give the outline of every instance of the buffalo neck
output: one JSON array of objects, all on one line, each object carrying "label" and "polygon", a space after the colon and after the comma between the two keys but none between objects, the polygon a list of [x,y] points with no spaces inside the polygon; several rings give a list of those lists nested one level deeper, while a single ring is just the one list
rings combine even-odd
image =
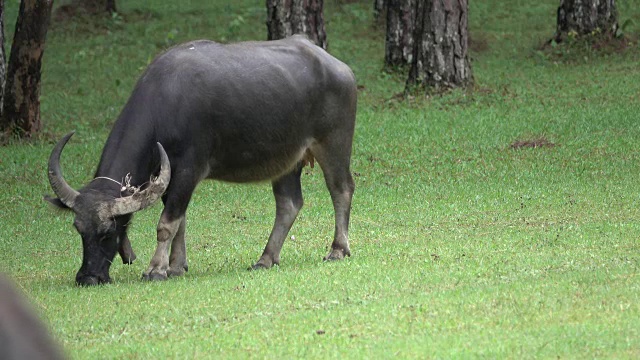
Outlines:
[{"label": "buffalo neck", "polygon": [[131,108],[128,103],[121,115],[115,124],[105,144],[95,176],[112,179],[123,184],[127,181],[129,185],[138,187],[146,184],[153,173],[159,169],[159,159],[153,126],[150,121],[146,121],[147,117],[129,110]]}]

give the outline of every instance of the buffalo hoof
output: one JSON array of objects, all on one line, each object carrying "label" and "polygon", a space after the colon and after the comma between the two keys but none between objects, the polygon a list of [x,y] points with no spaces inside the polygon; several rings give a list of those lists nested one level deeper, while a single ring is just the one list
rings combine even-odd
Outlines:
[{"label": "buffalo hoof", "polygon": [[101,277],[92,276],[88,276],[82,275],[84,276],[77,276],[76,279],[76,284],[79,286],[92,286],[110,283],[112,280],[108,277],[105,278]]},{"label": "buffalo hoof", "polygon": [[263,254],[263,255],[257,262],[257,263],[250,267],[248,270],[255,270],[268,269],[272,267],[274,265],[279,265],[279,260],[280,262],[279,256],[274,258],[273,256]]},{"label": "buffalo hoof", "polygon": [[168,271],[167,269],[167,273],[168,277],[175,277],[184,275],[184,273],[188,271],[188,265],[183,265],[185,266],[173,268],[175,267],[170,267]]},{"label": "buffalo hoof", "polygon": [[349,250],[339,249],[332,249],[332,250],[328,255],[324,257],[323,261],[330,261],[341,260],[347,256],[351,255]]},{"label": "buffalo hoof", "polygon": [[149,281],[164,281],[168,279],[167,273],[156,273],[152,272],[152,273],[142,275],[142,280]]},{"label": "buffalo hoof", "polygon": [[266,265],[259,262],[255,264],[248,268],[248,270],[252,271],[255,270],[265,270],[270,268],[271,267],[267,266]]}]

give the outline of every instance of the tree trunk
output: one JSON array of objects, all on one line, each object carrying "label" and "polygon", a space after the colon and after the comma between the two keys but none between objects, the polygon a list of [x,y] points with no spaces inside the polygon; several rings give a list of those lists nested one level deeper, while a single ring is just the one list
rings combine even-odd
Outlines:
[{"label": "tree trunk", "polygon": [[613,36],[618,28],[617,17],[617,12],[615,4],[615,0],[561,0],[560,5],[557,11],[557,29],[554,37],[557,43],[565,39],[570,34],[577,36],[600,33]]},{"label": "tree trunk", "polygon": [[385,52],[385,66],[388,68],[396,68],[405,66],[411,64],[413,56],[413,34],[416,11],[416,0],[387,0],[387,22]]},{"label": "tree trunk", "polygon": [[110,13],[115,13],[117,12],[115,0],[106,0],[106,11]]},{"label": "tree trunk", "polygon": [[281,39],[296,34],[303,34],[307,35],[309,39],[322,48],[327,49],[327,43],[323,17],[323,0],[266,0],[267,16],[268,40],[272,40]]},{"label": "tree trunk", "polygon": [[4,93],[6,78],[6,56],[5,49],[4,26],[4,0],[0,0],[0,124],[2,121],[2,106],[4,97]]},{"label": "tree trunk", "polygon": [[413,57],[405,92],[410,92],[416,87],[420,87],[429,92],[436,92],[456,87],[464,87],[472,83],[472,75],[468,50],[468,5],[467,0],[417,0]]},{"label": "tree trunk", "polygon": [[381,15],[383,15],[387,5],[388,0],[374,0],[373,10],[374,20],[377,21],[381,18]]},{"label": "tree trunk", "polygon": [[45,40],[50,18],[53,0],[21,0],[14,38],[9,59],[2,116],[0,123],[0,129],[4,131],[16,130],[22,136],[32,136],[41,129],[39,102],[42,58],[45,46]]}]

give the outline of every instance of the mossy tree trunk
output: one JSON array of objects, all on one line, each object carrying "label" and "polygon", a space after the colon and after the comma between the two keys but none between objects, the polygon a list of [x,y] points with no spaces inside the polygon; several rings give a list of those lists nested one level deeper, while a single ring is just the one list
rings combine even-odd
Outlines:
[{"label": "mossy tree trunk", "polygon": [[416,0],[387,0],[386,8],[387,12],[386,40],[385,45],[385,66],[388,68],[395,68],[404,67],[412,63],[414,42],[413,39],[414,24],[416,15]]},{"label": "mossy tree trunk", "polygon": [[615,36],[618,27],[617,16],[617,12],[615,4],[615,0],[561,0],[560,5],[557,11],[557,29],[554,38],[555,42],[560,42],[564,40],[569,36],[575,36],[577,37],[590,34],[601,34]]},{"label": "mossy tree trunk", "polygon": [[417,88],[421,88],[430,93],[457,87],[465,87],[472,83],[472,74],[468,49],[468,0],[416,0],[416,17],[413,41],[414,45],[413,57],[405,92],[410,92]]},{"label": "mossy tree trunk", "polygon": [[267,12],[267,18],[268,40],[272,40],[281,39],[296,34],[304,34],[317,45],[327,50],[327,42],[323,16],[323,0],[266,0]]},{"label": "mossy tree trunk", "polygon": [[42,58],[44,52],[46,35],[51,15],[53,0],[22,0],[17,21],[8,65],[5,90],[0,128],[3,132],[13,131],[22,136],[32,136],[41,129],[41,124],[39,102]]}]

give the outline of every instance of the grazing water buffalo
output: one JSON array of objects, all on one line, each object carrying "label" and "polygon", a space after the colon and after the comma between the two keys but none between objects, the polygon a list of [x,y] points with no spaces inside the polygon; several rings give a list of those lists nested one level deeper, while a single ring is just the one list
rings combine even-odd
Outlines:
[{"label": "grazing water buffalo", "polygon": [[59,207],[73,210],[75,214],[74,226],[81,235],[83,246],[83,261],[76,277],[77,284],[88,285],[109,282],[109,267],[118,250],[126,263],[135,259],[126,232],[133,213],[145,208],[161,198],[165,205],[157,227],[157,248],[142,278],[155,280],[183,274],[187,269],[185,238],[185,213],[196,185],[205,178],[241,183],[271,180],[276,203],[276,216],[274,226],[262,255],[252,268],[267,268],[279,263],[282,245],[303,203],[300,180],[303,165],[316,160],[322,169],[335,209],[335,234],[331,249],[325,260],[334,260],[349,256],[348,231],[349,217],[354,184],[350,171],[350,161],[356,113],[356,81],[350,68],[301,36],[267,42],[247,42],[224,45],[209,41],[195,41],[176,46],[156,58],[141,77],[106,141],[94,179],[77,191],[62,178],[59,156],[73,133],[68,134],[57,143],[50,156],[48,170],[50,184],[57,197],[46,199]]}]

